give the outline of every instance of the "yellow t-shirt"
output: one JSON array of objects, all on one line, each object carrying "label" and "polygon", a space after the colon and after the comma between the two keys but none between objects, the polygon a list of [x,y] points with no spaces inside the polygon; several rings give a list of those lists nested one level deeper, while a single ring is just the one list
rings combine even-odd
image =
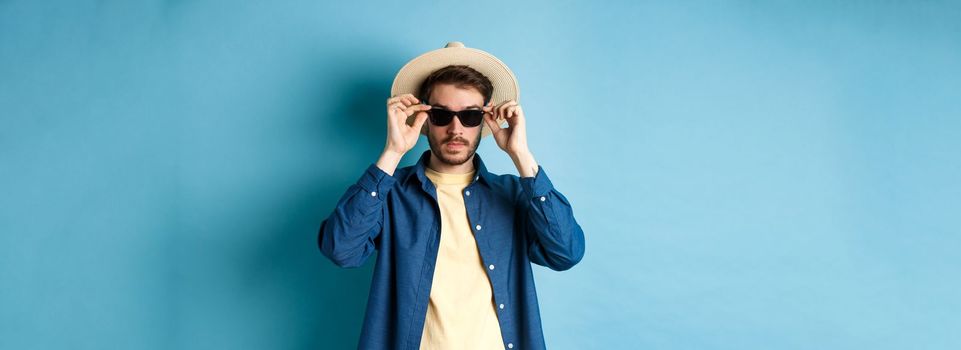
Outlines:
[{"label": "yellow t-shirt", "polygon": [[421,343],[421,349],[505,349],[493,300],[491,285],[479,254],[466,212],[463,190],[471,181],[476,173],[456,174],[440,173],[426,167],[425,174],[435,185],[441,216],[441,239],[433,277],[429,303]]}]

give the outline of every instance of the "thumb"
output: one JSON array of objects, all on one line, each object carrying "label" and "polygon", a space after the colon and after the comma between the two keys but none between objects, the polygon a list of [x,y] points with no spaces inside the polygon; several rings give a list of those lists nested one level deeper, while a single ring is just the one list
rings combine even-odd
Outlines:
[{"label": "thumb", "polygon": [[427,113],[423,111],[419,112],[417,112],[412,128],[420,132],[428,117]]},{"label": "thumb", "polygon": [[495,133],[503,128],[497,122],[494,118],[492,114],[486,114],[485,113],[484,118],[485,123],[492,132],[492,133]]}]

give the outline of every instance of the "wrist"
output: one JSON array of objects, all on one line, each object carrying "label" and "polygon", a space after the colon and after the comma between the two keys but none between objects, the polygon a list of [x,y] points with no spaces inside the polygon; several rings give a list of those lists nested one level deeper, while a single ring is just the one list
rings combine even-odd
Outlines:
[{"label": "wrist", "polygon": [[401,158],[406,152],[401,151],[389,146],[386,146],[382,152],[381,156],[385,156],[393,158]]},{"label": "wrist", "polygon": [[404,154],[389,149],[385,149],[380,156],[376,164],[379,168],[389,175],[393,176],[394,172],[400,161],[403,155]]},{"label": "wrist", "polygon": [[538,166],[534,157],[530,151],[524,151],[522,152],[516,152],[509,154],[512,160],[518,170],[519,175],[522,177],[531,177],[535,176],[538,169]]},{"label": "wrist", "polygon": [[524,147],[516,150],[508,150],[507,152],[511,159],[516,159],[523,158],[531,156],[531,152],[528,148]]}]

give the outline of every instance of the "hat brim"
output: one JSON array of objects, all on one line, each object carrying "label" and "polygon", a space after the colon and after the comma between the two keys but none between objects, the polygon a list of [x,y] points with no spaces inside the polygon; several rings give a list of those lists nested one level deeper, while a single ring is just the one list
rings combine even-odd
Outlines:
[{"label": "hat brim", "polygon": [[[416,96],[422,83],[432,72],[449,65],[466,65],[484,75],[491,81],[493,88],[491,102],[496,105],[509,100],[519,101],[519,87],[515,75],[505,64],[494,56],[484,51],[472,48],[464,47],[460,43],[456,43],[462,46],[451,46],[427,52],[413,59],[401,68],[395,77],[391,90],[392,97],[408,93]],[[481,138],[491,134],[491,129],[484,125]],[[407,125],[413,125],[414,115],[407,118]],[[427,129],[426,122],[420,133],[426,135]],[[503,125],[505,119],[500,117],[497,121],[499,125]]]}]

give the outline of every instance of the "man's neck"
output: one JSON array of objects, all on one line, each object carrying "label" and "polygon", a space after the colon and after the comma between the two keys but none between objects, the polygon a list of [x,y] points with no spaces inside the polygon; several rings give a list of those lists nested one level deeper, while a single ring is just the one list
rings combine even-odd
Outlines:
[{"label": "man's neck", "polygon": [[453,165],[447,164],[441,161],[432,153],[430,159],[428,166],[431,169],[437,172],[451,174],[462,174],[469,173],[474,171],[473,156],[465,162],[459,165]]}]

